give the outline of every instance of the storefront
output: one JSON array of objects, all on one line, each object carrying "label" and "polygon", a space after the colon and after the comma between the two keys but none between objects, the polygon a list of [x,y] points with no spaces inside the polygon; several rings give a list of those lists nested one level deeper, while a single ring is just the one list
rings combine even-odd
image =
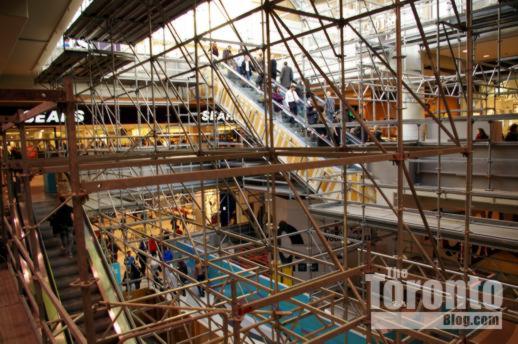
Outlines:
[{"label": "storefront", "polygon": [[[79,106],[75,113],[79,143],[82,150],[95,149],[104,149],[109,150],[115,148],[157,146],[175,148],[190,147],[189,142],[196,143],[198,134],[198,125],[194,119],[194,111],[190,116],[186,110],[179,115],[162,105],[155,108],[156,116],[152,116],[147,108],[137,111],[135,107],[125,106],[117,107],[116,113],[113,107],[105,107],[93,110],[85,106]],[[66,136],[65,115],[57,109],[34,117],[26,122],[26,135],[30,150],[37,150],[40,157],[46,156],[45,152],[53,152],[61,150],[64,146],[64,140]],[[231,115],[222,111],[210,111],[206,110],[201,113],[201,129],[204,140],[218,141],[220,145],[234,146],[239,144],[238,126],[234,122]],[[18,130],[12,129],[7,132],[7,141],[19,146],[20,136]]]}]

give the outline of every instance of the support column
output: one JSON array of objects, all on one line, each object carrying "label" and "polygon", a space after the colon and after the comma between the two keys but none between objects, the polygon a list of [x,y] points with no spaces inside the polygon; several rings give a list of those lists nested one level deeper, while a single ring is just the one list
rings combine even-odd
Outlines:
[{"label": "support column", "polygon": [[231,303],[232,311],[232,319],[231,321],[233,329],[233,344],[240,344],[241,317],[239,314],[237,287],[236,285],[237,283],[236,279],[231,279],[231,291],[232,305]]},{"label": "support column", "polygon": [[[404,63],[403,64],[403,73],[418,74],[422,74],[421,57],[418,46],[403,46],[401,50]],[[412,119],[420,119],[424,118],[423,108],[421,106],[410,93],[406,92],[403,95],[403,101],[402,105],[403,107],[402,116],[403,120]],[[419,127],[414,124],[403,124],[403,140],[418,140],[420,137]]]},{"label": "support column", "polygon": [[466,171],[465,192],[466,196],[465,209],[465,224],[463,250],[463,268],[465,282],[468,280],[468,270],[471,264],[470,224],[472,196],[472,183],[473,161],[472,149],[473,139],[473,124],[472,120],[473,112],[473,75],[472,71],[473,67],[473,55],[474,51],[473,47],[472,26],[472,0],[467,0],[466,4],[467,46],[466,76],[467,80],[466,86],[467,88],[467,117],[466,121],[467,125],[466,140]]},{"label": "support column", "polygon": [[72,79],[68,77],[64,79],[64,84],[66,95],[66,123],[67,149],[70,177],[70,183],[72,195],[73,207],[73,218],[74,236],[76,244],[76,258],[79,271],[79,286],[81,290],[84,312],[85,333],[88,343],[95,343],[95,331],[93,319],[92,306],[90,288],[94,282],[90,277],[88,260],[89,258],[85,243],[84,224],[84,215],[82,207],[82,194],[80,188],[80,178],[77,157],[78,152],[77,145],[75,114],[75,106]]},{"label": "support column", "polygon": [[0,161],[1,166],[0,169],[0,236],[4,242],[7,242],[6,237],[7,239],[7,233],[3,219],[4,215],[4,179],[7,186],[7,179],[4,175],[4,171],[8,170],[5,167],[6,158],[5,154],[8,152],[2,148],[5,147],[6,137],[6,131],[2,130],[1,134],[2,138],[2,146],[0,149],[2,149],[2,158]]},{"label": "support column", "polygon": [[[403,123],[404,116],[403,109],[403,100],[405,96],[403,92],[403,70],[401,30],[401,9],[400,0],[395,1],[396,6],[395,10],[396,18],[396,57],[397,86],[396,91],[397,134],[397,154],[398,158],[397,163],[397,205],[396,209],[397,221],[396,265],[398,270],[402,269],[403,253],[403,244],[404,222],[403,216],[404,206],[403,200],[404,174],[403,168],[405,163],[404,156],[404,139],[408,139],[409,134],[405,134],[408,128],[404,128]],[[396,331],[396,343],[401,343],[401,333]],[[370,241],[369,246],[368,259],[370,259]],[[370,285],[369,287],[369,294],[370,292]]]},{"label": "support column", "polygon": [[[404,45],[399,36],[400,48],[402,75],[406,74],[415,75],[422,74],[421,58],[419,48],[417,45],[408,46]],[[421,106],[409,92],[404,92],[402,95],[402,119],[406,120],[409,119],[420,119],[424,118],[424,113]],[[415,124],[403,124],[403,140],[416,140],[420,137],[419,129]],[[398,72],[397,63],[397,50],[391,63],[392,67]],[[413,86],[409,80],[408,85],[413,88]]]},{"label": "support column", "polygon": [[[30,186],[30,171],[25,165],[28,161],[28,157],[25,125],[23,122],[18,125],[20,136],[22,161],[24,164],[23,170],[19,182],[23,191],[24,205],[22,209],[24,212],[23,216],[27,221],[24,225],[23,229],[25,233],[29,232],[30,251],[35,269],[35,274],[39,274],[41,270],[39,257],[41,257],[39,243],[35,227],[34,219],[32,211],[33,207],[32,202],[32,198]],[[38,305],[38,313],[34,316],[40,320],[44,320],[45,309],[43,301],[42,290],[39,280],[35,285],[35,298]]]}]

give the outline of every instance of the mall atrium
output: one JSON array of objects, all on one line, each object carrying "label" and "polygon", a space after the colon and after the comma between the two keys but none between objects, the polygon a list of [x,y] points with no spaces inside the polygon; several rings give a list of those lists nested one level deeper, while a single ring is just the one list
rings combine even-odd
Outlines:
[{"label": "mall atrium", "polygon": [[518,0],[4,0],[0,2],[0,118],[1,132],[0,343],[133,343],[137,344],[266,343],[518,343]]}]

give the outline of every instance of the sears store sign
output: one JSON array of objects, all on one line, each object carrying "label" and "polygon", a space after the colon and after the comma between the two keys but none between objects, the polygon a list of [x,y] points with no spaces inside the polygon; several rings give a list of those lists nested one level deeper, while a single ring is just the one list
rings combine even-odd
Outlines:
[{"label": "sears store sign", "polygon": [[[59,113],[56,109],[48,113],[40,114],[24,122],[27,124],[51,124],[49,125],[64,124],[65,122],[65,113]],[[85,119],[85,112],[82,110],[75,110],[75,119],[76,123],[83,123]]]},{"label": "sears store sign", "polygon": [[223,111],[210,111],[206,110],[201,113],[201,121],[206,122],[234,122],[234,116],[231,114],[227,113]]}]

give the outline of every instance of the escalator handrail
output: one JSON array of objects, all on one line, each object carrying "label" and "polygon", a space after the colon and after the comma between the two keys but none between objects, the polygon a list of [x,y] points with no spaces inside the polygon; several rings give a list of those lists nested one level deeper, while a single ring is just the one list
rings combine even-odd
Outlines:
[{"label": "escalator handrail", "polygon": [[[104,268],[107,273],[111,288],[114,290],[117,297],[117,302],[124,302],[124,298],[112,272],[112,269],[107,260],[99,241],[96,236],[91,223],[85,211],[82,207],[85,228],[89,233],[91,237],[97,254],[100,258],[102,264]],[[129,310],[125,307],[123,307],[124,316],[132,328],[136,328],[136,324],[134,322]],[[141,344],[141,340],[137,337],[137,342]]]}]

